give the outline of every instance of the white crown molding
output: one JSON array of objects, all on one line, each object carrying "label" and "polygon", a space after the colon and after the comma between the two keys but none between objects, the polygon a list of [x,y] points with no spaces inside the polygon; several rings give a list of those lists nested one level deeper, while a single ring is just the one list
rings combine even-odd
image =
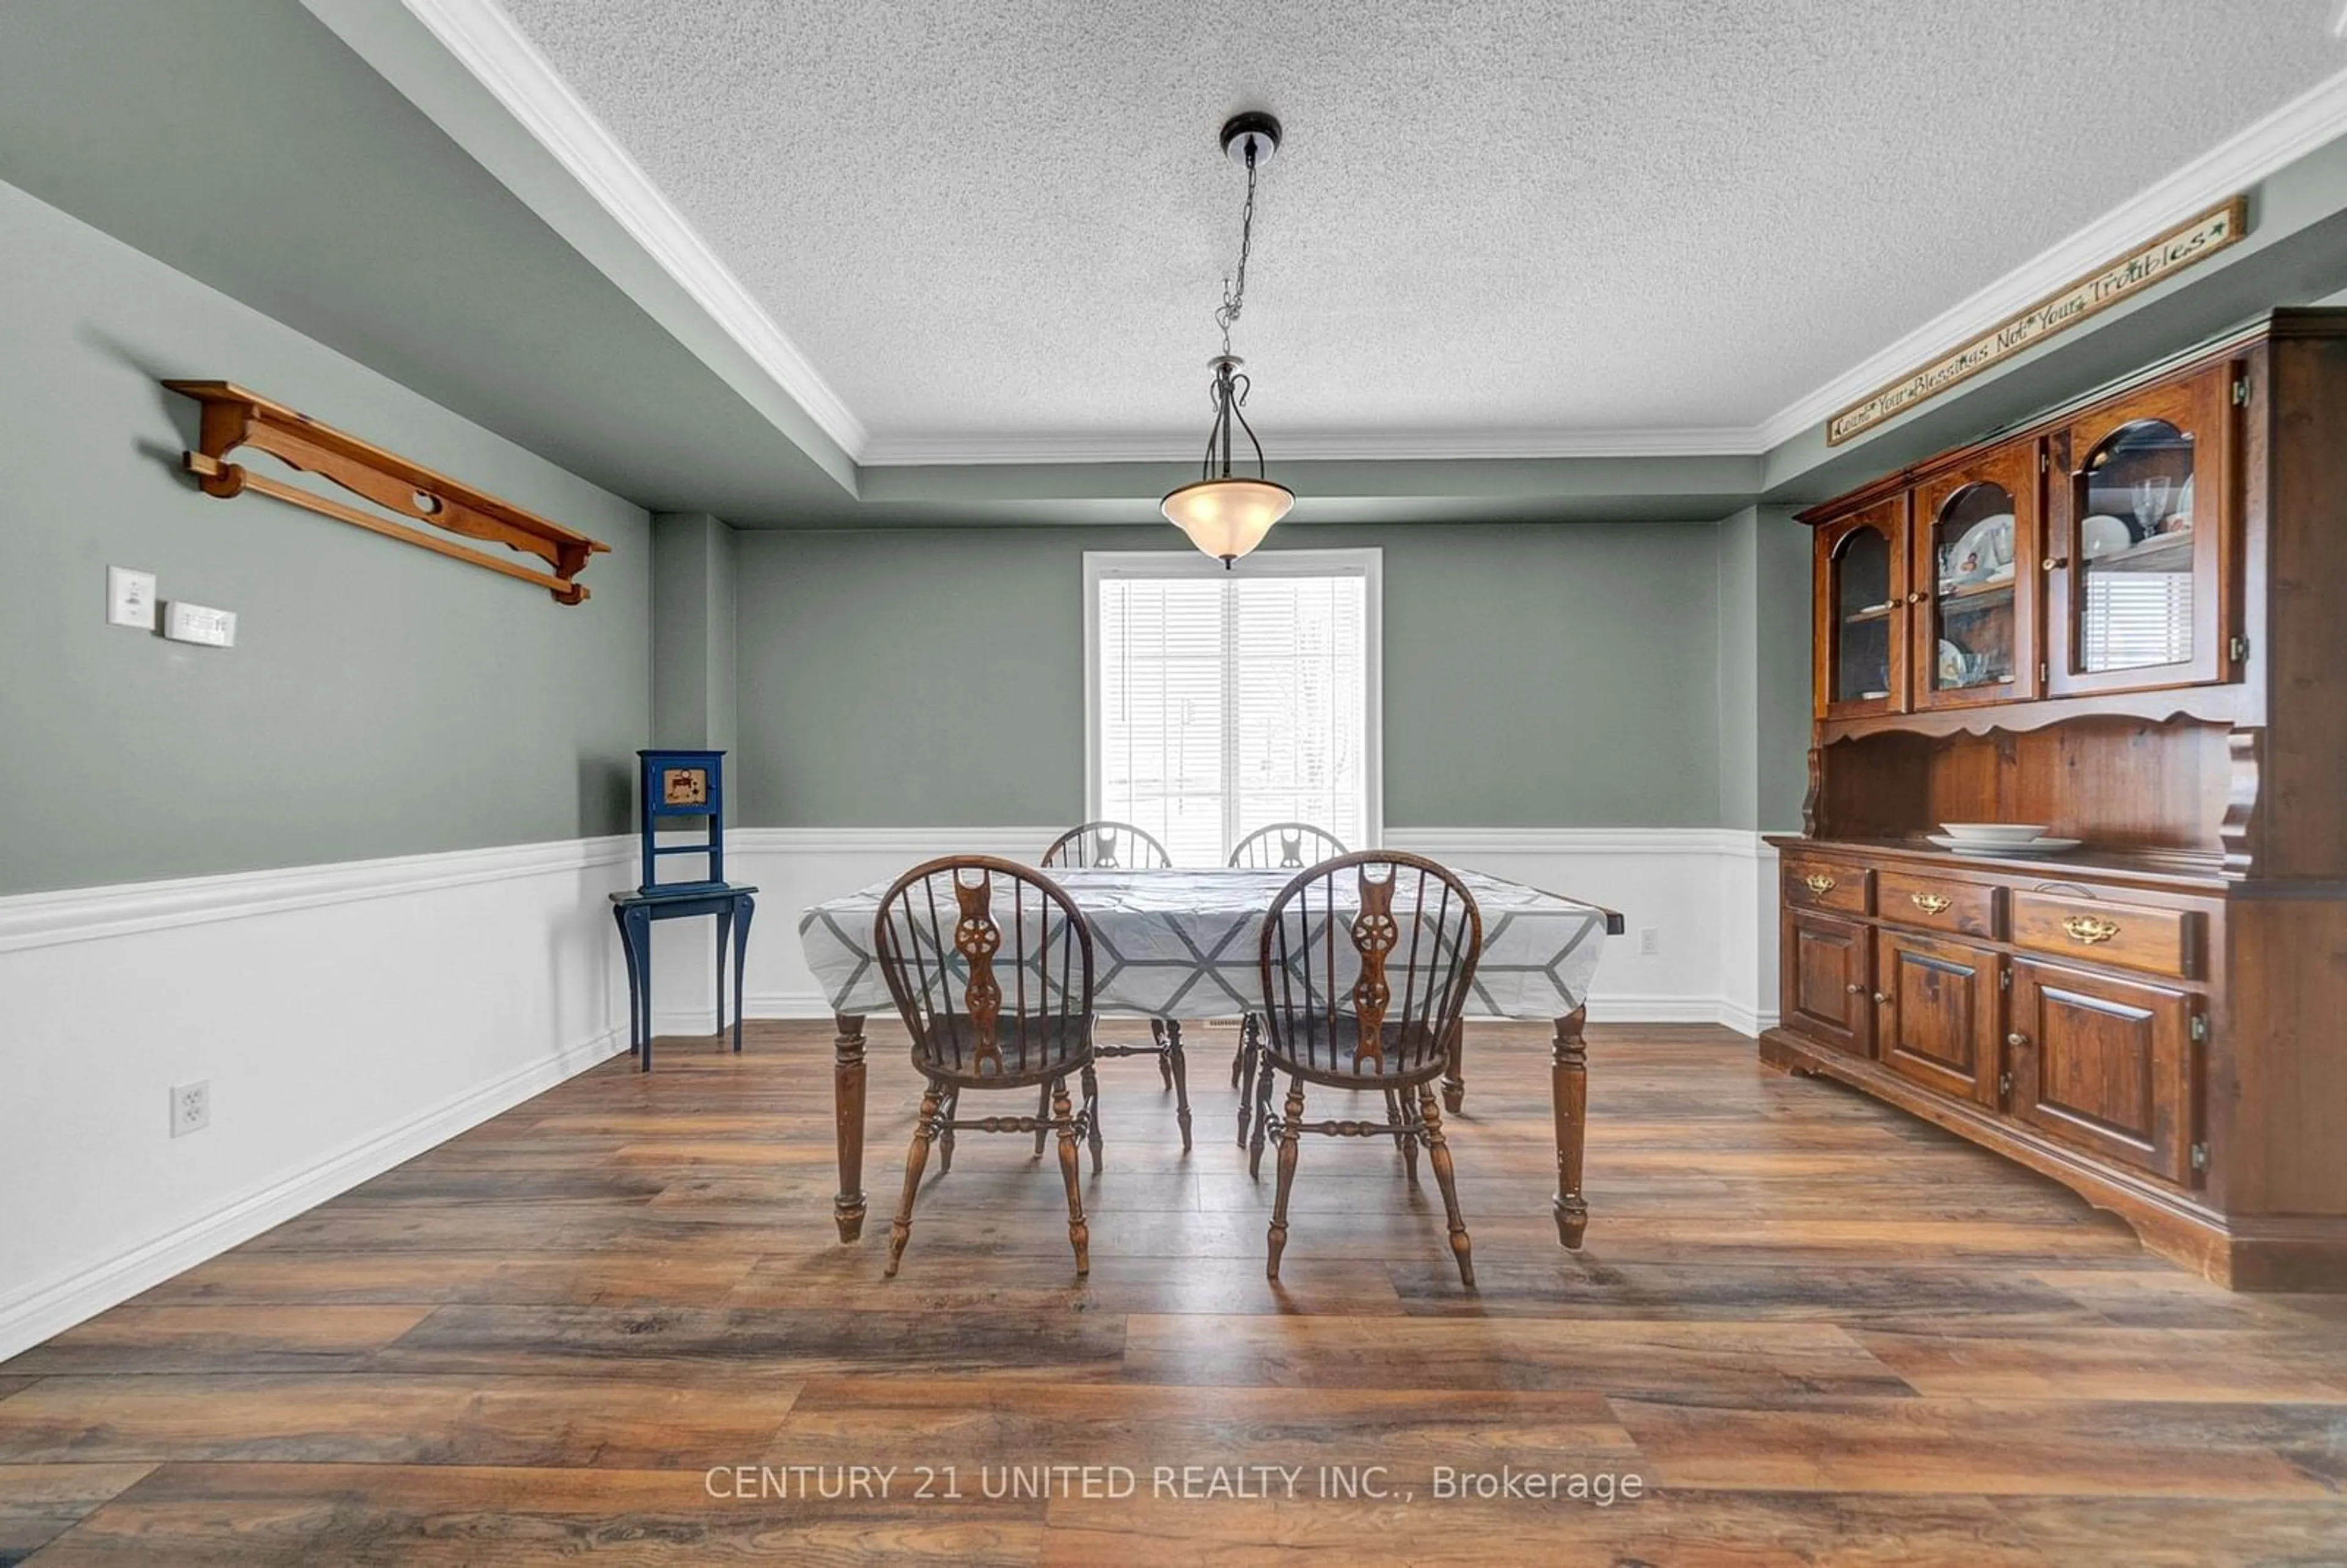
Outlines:
[{"label": "white crown molding", "polygon": [[869,437],[863,424],[804,354],[494,0],[405,0],[407,8],[743,349],[853,459],[859,459]]},{"label": "white crown molding", "polygon": [[[1680,456],[1755,456],[1763,454],[1758,427],[1641,428],[1609,431],[1419,432],[1272,432],[1280,461],[1365,460],[1482,460]],[[1186,436],[1005,434],[943,436],[876,436],[866,445],[862,461],[867,467],[1063,463],[1197,463],[1202,441]]]},{"label": "white crown molding", "polygon": [[[1754,426],[1392,435],[1306,431],[1277,436],[1283,460],[1446,460],[1759,456],[1801,436],[1842,406],[1961,344],[2093,267],[2216,201],[2250,186],[2347,131],[2347,72],[2337,74]],[[875,436],[494,0],[404,0],[404,4],[693,299],[861,466],[1191,461],[1199,444],[1189,436]]]},{"label": "white crown molding", "polygon": [[2026,262],[1766,420],[1755,431],[1766,451],[1799,436],[1841,408],[1963,344],[2078,277],[2215,203],[2254,185],[2347,131],[2347,70],[2335,75],[2119,205]]},{"label": "white crown molding", "polygon": [[431,891],[625,863],[634,855],[636,839],[630,835],[550,842],[23,895],[0,897],[0,953]]}]

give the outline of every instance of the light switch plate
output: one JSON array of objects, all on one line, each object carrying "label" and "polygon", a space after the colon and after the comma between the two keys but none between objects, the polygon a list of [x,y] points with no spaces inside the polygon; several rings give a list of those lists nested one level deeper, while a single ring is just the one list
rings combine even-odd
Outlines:
[{"label": "light switch plate", "polygon": [[223,648],[233,647],[235,640],[236,614],[231,611],[174,600],[168,607],[164,631],[167,638],[174,641]]},{"label": "light switch plate", "polygon": [[156,627],[157,581],[154,573],[110,566],[108,569],[108,618],[109,624],[154,630]]}]

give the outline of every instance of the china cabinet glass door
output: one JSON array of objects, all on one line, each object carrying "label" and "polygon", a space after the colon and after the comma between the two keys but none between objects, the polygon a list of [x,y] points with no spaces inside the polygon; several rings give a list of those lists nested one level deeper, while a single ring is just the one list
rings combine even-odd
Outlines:
[{"label": "china cabinet glass door", "polygon": [[1825,528],[1819,553],[1820,581],[1817,597],[1823,623],[1819,645],[1829,666],[1822,687],[1824,713],[1834,718],[1904,710],[1907,628],[1906,497],[1901,495]]},{"label": "china cabinet glass door", "polygon": [[1914,619],[1913,683],[1918,708],[1951,707],[2026,700],[2036,695],[2040,446],[2033,441],[1987,453],[1922,486],[1916,499],[1914,574],[1922,589]]},{"label": "china cabinet glass door", "polygon": [[2222,645],[2228,512],[2223,502],[2234,369],[2223,364],[2186,380],[2147,390],[2075,425],[2063,438],[2066,520],[2059,551],[2048,560],[2059,657],[2049,672],[2052,691],[2065,693],[2188,684],[2228,678],[2231,651]]}]

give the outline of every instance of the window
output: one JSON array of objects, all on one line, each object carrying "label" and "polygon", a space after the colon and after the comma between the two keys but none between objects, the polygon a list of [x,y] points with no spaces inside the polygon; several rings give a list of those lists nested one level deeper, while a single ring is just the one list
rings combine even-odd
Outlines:
[{"label": "window", "polygon": [[1276,821],[1310,821],[1357,849],[1377,843],[1379,827],[1378,674],[1379,552],[1287,550],[1250,556],[1231,571],[1196,553],[1085,554],[1089,805],[1092,816],[1133,822],[1160,838],[1180,866],[1220,866],[1243,835]]}]

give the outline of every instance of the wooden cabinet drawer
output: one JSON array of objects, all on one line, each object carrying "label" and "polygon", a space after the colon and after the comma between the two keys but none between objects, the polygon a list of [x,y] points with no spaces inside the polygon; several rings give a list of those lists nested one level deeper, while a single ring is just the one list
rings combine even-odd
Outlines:
[{"label": "wooden cabinet drawer", "polygon": [[1783,898],[1788,907],[1862,915],[1870,912],[1869,895],[1872,872],[1868,868],[1831,863],[1788,859],[1783,863],[1782,880]]},{"label": "wooden cabinet drawer", "polygon": [[1885,921],[1959,934],[1994,938],[2000,935],[1998,887],[1887,870],[1879,873],[1876,890],[1878,914]]},{"label": "wooden cabinet drawer", "polygon": [[2187,979],[2199,973],[2200,918],[2198,912],[2018,889],[2011,897],[2012,939],[2016,947],[2075,960],[2106,964]]}]

